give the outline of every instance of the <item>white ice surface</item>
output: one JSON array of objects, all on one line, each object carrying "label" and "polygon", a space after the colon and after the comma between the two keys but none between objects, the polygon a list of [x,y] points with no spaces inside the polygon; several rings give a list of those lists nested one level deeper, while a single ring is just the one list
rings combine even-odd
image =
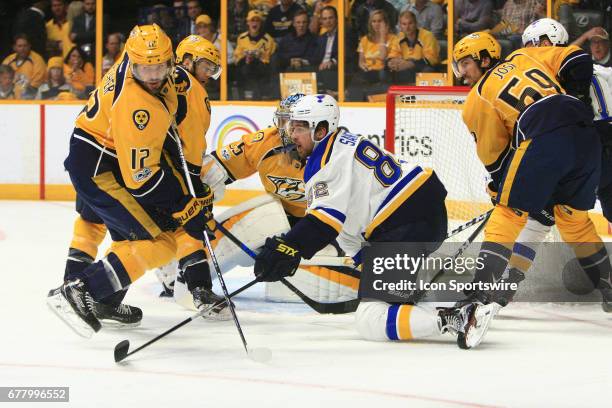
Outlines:
[{"label": "white ice surface", "polygon": [[[234,300],[249,346],[271,348],[273,356],[269,364],[258,364],[246,358],[233,322],[195,321],[118,365],[113,362],[113,348],[120,340],[129,339],[132,349],[193,314],[157,297],[160,288],[152,273],[134,283],[125,301],[145,310],[142,326],[131,330],[103,330],[88,341],[76,336],[45,307],[46,292],[61,282],[74,214],[72,203],[4,201],[0,203],[0,256],[2,268],[0,291],[0,386],[70,386],[70,404],[56,404],[52,406],[97,407],[362,407],[444,407],[473,406],[556,407],[612,406],[612,317],[601,312],[599,306],[511,305],[498,317],[483,344],[477,350],[459,350],[451,336],[409,343],[377,343],[360,340],[353,327],[353,315],[325,316],[315,314],[305,306],[265,303],[261,285],[257,285]],[[247,269],[230,272],[226,277],[230,291],[249,281],[253,275]],[[18,407],[42,405],[21,403]]]}]

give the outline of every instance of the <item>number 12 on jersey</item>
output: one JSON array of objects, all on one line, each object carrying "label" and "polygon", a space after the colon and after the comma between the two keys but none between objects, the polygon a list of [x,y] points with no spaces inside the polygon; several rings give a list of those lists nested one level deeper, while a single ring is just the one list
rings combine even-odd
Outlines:
[{"label": "number 12 on jersey", "polygon": [[135,170],[144,168],[144,164],[145,160],[149,157],[150,153],[150,148],[131,148],[131,166],[132,170]]}]

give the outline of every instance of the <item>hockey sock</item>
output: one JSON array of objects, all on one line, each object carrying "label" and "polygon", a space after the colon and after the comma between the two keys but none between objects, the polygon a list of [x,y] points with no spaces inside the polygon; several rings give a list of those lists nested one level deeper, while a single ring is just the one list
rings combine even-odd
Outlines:
[{"label": "hockey sock", "polygon": [[203,287],[208,289],[212,289],[212,283],[210,269],[207,261],[205,252],[202,249],[179,260],[179,268],[182,272],[189,291],[191,291],[198,287]]},{"label": "hockey sock", "polygon": [[97,255],[98,248],[105,236],[107,230],[105,225],[93,223],[86,221],[80,216],[75,219],[73,231],[73,238],[69,250],[65,269],[64,280],[70,280],[80,273],[94,261]]},{"label": "hockey sock", "polygon": [[145,271],[165,265],[172,260],[176,252],[176,246],[172,233],[163,233],[153,240],[133,241],[120,241],[112,243],[109,253],[102,259],[84,270],[78,277],[84,281],[94,300],[99,301],[126,287],[143,275]]}]

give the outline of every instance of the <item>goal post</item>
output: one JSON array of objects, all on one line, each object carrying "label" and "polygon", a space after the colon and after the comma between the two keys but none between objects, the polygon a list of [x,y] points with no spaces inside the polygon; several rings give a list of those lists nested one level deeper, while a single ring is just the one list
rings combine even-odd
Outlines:
[{"label": "goal post", "polygon": [[475,141],[463,123],[461,115],[464,103],[470,87],[435,87],[393,86],[388,89],[386,100],[386,120],[385,149],[401,159],[434,169],[448,191],[447,204],[449,219],[459,222],[471,219],[485,212],[491,208],[490,198],[486,192],[488,173],[477,156]]}]

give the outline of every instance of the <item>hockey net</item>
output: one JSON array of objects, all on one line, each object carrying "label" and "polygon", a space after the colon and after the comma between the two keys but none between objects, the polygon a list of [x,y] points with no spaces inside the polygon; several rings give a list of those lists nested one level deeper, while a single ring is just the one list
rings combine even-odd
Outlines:
[{"label": "hockey net", "polygon": [[465,87],[418,87],[392,86],[387,93],[385,149],[393,153],[401,159],[434,169],[448,191],[447,202],[448,215],[451,224],[465,222],[485,212],[491,208],[490,198],[486,192],[487,172],[476,155],[476,147],[474,139],[462,121],[462,110],[469,88]]}]

